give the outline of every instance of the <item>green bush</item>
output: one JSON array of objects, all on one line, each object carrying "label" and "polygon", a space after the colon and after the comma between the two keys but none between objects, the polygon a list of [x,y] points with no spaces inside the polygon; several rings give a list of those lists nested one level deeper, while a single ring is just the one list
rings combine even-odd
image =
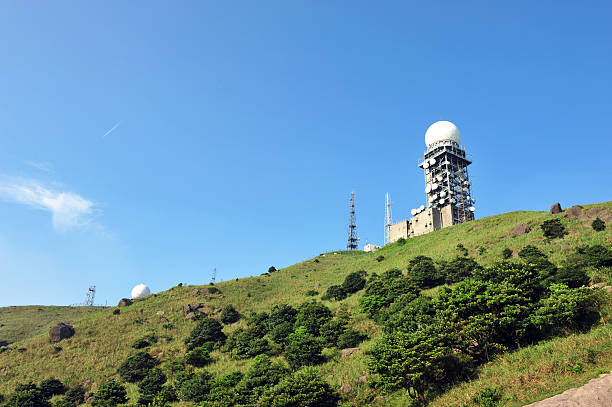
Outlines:
[{"label": "green bush", "polygon": [[598,232],[601,231],[605,230],[606,226],[606,223],[598,217],[594,220],[593,220],[591,225],[593,229],[594,230]]},{"label": "green bush", "polygon": [[289,323],[293,324],[296,319],[298,311],[290,305],[284,304],[274,304],[271,309],[267,321],[268,330],[271,331],[277,326],[283,323]]},{"label": "green bush", "polygon": [[324,305],[324,304],[313,301],[302,303],[297,310],[298,312],[296,316],[295,327],[303,326],[313,335],[318,337],[320,327],[328,321],[332,319],[332,313],[329,308]]},{"label": "green bush", "polygon": [[159,362],[146,352],[142,351],[129,357],[122,363],[117,372],[124,381],[131,383],[139,382],[147,376],[151,369],[155,367]]},{"label": "green bush", "polygon": [[346,293],[351,294],[355,293],[361,290],[365,287],[366,281],[362,276],[362,273],[358,272],[353,272],[347,275],[342,285],[342,287]]},{"label": "green bush", "polygon": [[476,403],[481,407],[494,407],[498,406],[501,400],[502,396],[502,390],[497,388],[483,388],[477,395],[473,397],[472,401]]},{"label": "green bush", "polygon": [[92,406],[97,407],[107,407],[114,406],[125,403],[128,401],[126,389],[122,384],[114,380],[110,380],[101,385],[95,393],[93,399]]},{"label": "green bush", "polygon": [[459,243],[458,245],[457,243],[456,249],[460,254],[464,256],[468,256],[468,251],[464,246],[463,244]]},{"label": "green bush", "polygon": [[382,255],[380,255],[376,257],[376,261],[380,263],[381,262],[386,258]]},{"label": "green bush", "polygon": [[210,352],[205,345],[194,349],[188,352],[185,356],[185,362],[190,365],[197,367],[203,367],[207,365],[212,362],[212,358],[210,356]]},{"label": "green bush", "polygon": [[544,234],[544,236],[550,239],[557,238],[562,238],[568,233],[565,228],[560,219],[556,218],[555,219],[545,220],[540,226]]},{"label": "green bush", "polygon": [[270,266],[268,270],[268,273],[272,273],[277,271],[277,270],[274,266]]},{"label": "green bush", "polygon": [[510,259],[512,256],[513,252],[512,250],[508,248],[504,248],[504,250],[502,252],[502,258],[505,259]]},{"label": "green bush", "polygon": [[329,287],[328,288],[325,294],[322,298],[324,300],[334,300],[339,301],[345,299],[347,296],[347,294],[343,287],[339,285],[333,285]]},{"label": "green bush", "polygon": [[239,359],[245,359],[254,357],[258,355],[268,353],[271,349],[270,344],[264,336],[267,332],[257,325],[249,327],[246,329],[237,329],[232,337],[233,344],[232,348],[234,352],[234,356]]},{"label": "green bush", "polygon": [[257,400],[266,390],[271,388],[289,374],[289,370],[282,364],[278,361],[274,361],[264,355],[260,355],[254,358],[253,362],[245,374],[236,387],[236,404],[241,405],[254,405]]},{"label": "green bush", "polygon": [[318,291],[314,290],[309,290],[305,292],[305,296],[316,296],[320,293]]},{"label": "green bush", "polygon": [[408,271],[408,278],[420,288],[430,288],[438,285],[442,283],[443,279],[438,272],[431,258],[424,256],[417,256],[409,262]]},{"label": "green bush", "polygon": [[37,386],[32,383],[18,385],[11,397],[5,402],[4,407],[51,407],[51,405]]},{"label": "green bush", "polygon": [[176,393],[175,388],[171,385],[164,385],[161,389],[157,395],[153,399],[152,407],[165,407],[169,404],[174,402],[178,400],[178,397]]},{"label": "green bush", "polygon": [[224,343],[227,337],[223,332],[221,323],[215,319],[209,318],[204,318],[199,321],[190,334],[188,338],[185,339],[185,344],[188,350],[190,350],[203,345],[208,342],[217,343]]},{"label": "green bush", "polygon": [[135,349],[140,349],[145,348],[152,345],[152,344],[157,343],[158,339],[156,335],[152,334],[148,334],[134,342],[132,346]]},{"label": "green bush", "polygon": [[405,244],[406,243],[406,239],[402,237],[403,238],[400,238],[396,241],[397,245],[401,245],[400,246]]},{"label": "green bush", "polygon": [[212,387],[214,378],[209,372],[201,371],[196,373],[182,372],[177,378],[175,382],[177,387],[178,396],[180,400],[185,401],[200,402],[205,401]]},{"label": "green bush", "polygon": [[64,396],[58,401],[54,407],[75,407],[83,403],[83,401],[85,394],[85,390],[80,384],[74,387],[67,390]]},{"label": "green bush", "polygon": [[421,295],[415,298],[413,295],[404,295],[396,300],[388,309],[382,319],[384,330],[388,333],[392,333],[397,330],[404,332],[410,332],[432,325],[434,322],[435,310],[433,306],[431,298]]},{"label": "green bush", "polygon": [[269,314],[266,312],[251,312],[251,313],[247,321],[247,325],[257,327],[263,332],[262,336],[269,331]]},{"label": "green bush", "polygon": [[66,388],[63,383],[59,380],[54,378],[48,378],[50,379],[43,380],[40,385],[40,390],[42,394],[45,399],[49,399],[54,396],[64,394],[66,390]]},{"label": "green bush", "polygon": [[584,269],[578,266],[567,266],[559,269],[555,277],[555,282],[566,285],[570,288],[576,288],[582,286],[588,286],[590,279],[584,270]]},{"label": "green bush", "polygon": [[483,268],[473,259],[469,257],[463,257],[459,256],[452,260],[447,262],[442,262],[440,265],[440,272],[439,270],[440,277],[444,279],[446,283],[453,284],[471,276],[475,271]]},{"label": "green bush", "polygon": [[320,338],[324,346],[329,347],[333,347],[337,346],[338,339],[340,335],[344,333],[347,328],[347,322],[342,319],[334,318],[323,325],[320,329]]},{"label": "green bush", "polygon": [[346,328],[338,337],[337,340],[337,347],[340,349],[351,348],[355,347],[361,343],[361,342],[367,338],[367,337],[359,332],[354,330],[350,328]]},{"label": "green bush", "polygon": [[478,249],[478,254],[481,255],[485,254],[487,251],[487,250],[484,246],[480,246]]},{"label": "green bush", "polygon": [[287,344],[289,335],[293,332],[294,327],[293,323],[287,322],[281,322],[272,329],[269,334],[271,340],[278,344],[280,344],[283,348]]},{"label": "green bush", "polygon": [[322,380],[317,371],[313,369],[304,369],[284,379],[277,385],[268,391],[259,401],[258,405],[274,407],[333,407],[338,405],[340,398],[336,391],[333,390],[329,384]]},{"label": "green bush", "polygon": [[221,321],[225,324],[230,324],[236,322],[240,319],[241,315],[240,314],[231,304],[227,304],[223,309],[221,315]]},{"label": "green bush", "polygon": [[594,245],[592,246],[588,246],[578,249],[579,253],[583,255],[584,261],[590,266],[597,268],[612,267],[612,250],[600,245]]},{"label": "green bush", "polygon": [[289,341],[284,356],[289,365],[293,369],[298,369],[303,366],[311,365],[315,365],[322,362],[323,358],[321,354],[321,345],[319,341],[316,337],[309,333],[305,327],[298,327],[296,331],[289,336]]},{"label": "green bush", "polygon": [[138,403],[142,405],[147,405],[148,403],[152,403],[155,398],[161,391],[167,379],[163,372],[158,368],[153,368],[149,373],[138,385],[140,396]]}]

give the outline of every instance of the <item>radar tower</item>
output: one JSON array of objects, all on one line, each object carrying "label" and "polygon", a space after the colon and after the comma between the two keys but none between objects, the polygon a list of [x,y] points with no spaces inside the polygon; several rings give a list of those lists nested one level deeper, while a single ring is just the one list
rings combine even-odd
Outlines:
[{"label": "radar tower", "polygon": [[94,304],[96,290],[96,286],[90,286],[86,295],[85,307],[86,306],[93,306]]},{"label": "radar tower", "polygon": [[350,210],[350,220],[348,232],[348,237],[347,250],[353,250],[357,249],[358,245],[360,239],[357,236],[356,230],[355,209],[355,194],[353,191],[351,194],[350,206],[349,204]]}]

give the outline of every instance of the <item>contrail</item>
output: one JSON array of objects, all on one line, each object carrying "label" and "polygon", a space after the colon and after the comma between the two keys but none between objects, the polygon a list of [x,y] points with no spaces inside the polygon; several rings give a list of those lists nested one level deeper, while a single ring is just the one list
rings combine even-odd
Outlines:
[{"label": "contrail", "polygon": [[115,130],[122,122],[123,121],[120,121],[117,123],[109,130],[103,135],[103,139],[105,137]]}]

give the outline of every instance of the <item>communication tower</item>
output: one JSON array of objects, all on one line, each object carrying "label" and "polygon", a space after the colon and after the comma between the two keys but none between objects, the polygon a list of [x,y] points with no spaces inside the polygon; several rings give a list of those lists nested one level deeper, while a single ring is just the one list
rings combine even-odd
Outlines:
[{"label": "communication tower", "polygon": [[87,306],[93,306],[94,304],[96,290],[96,286],[90,286],[86,295],[86,299],[85,304]]},{"label": "communication tower", "polygon": [[214,268],[212,274],[211,278],[211,282],[214,284],[216,281],[216,277],[217,271],[216,273],[216,268]]},{"label": "communication tower", "polygon": [[392,215],[391,210],[390,197],[389,193],[386,193],[385,215],[385,222],[384,243],[385,245],[389,243],[390,241],[390,230],[392,223]]},{"label": "communication tower", "polygon": [[350,206],[349,204],[350,210],[350,219],[348,233],[348,237],[347,250],[353,250],[357,249],[358,245],[360,239],[357,236],[356,230],[355,209],[355,193],[353,192],[351,193]]}]

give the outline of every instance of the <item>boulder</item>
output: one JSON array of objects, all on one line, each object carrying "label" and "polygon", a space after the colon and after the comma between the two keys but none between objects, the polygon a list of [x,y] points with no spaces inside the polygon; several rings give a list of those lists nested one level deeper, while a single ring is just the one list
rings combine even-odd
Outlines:
[{"label": "boulder", "polygon": [[126,298],[123,298],[119,301],[118,306],[119,307],[124,307],[129,306],[133,304],[133,301],[130,299]]},{"label": "boulder", "polygon": [[320,283],[316,283],[314,286],[314,289],[317,290],[321,288],[321,284]]},{"label": "boulder", "polygon": [[509,234],[510,237],[516,237],[521,236],[530,232],[531,231],[530,227],[524,224],[519,224],[518,226],[517,224]]},{"label": "boulder", "polygon": [[582,212],[582,208],[578,206],[573,206],[566,210],[566,211],[565,217],[576,219],[580,218]]},{"label": "boulder", "polygon": [[50,338],[51,342],[58,342],[64,339],[69,338],[73,336],[75,332],[74,328],[72,326],[65,323],[60,323],[51,328],[50,334]]},{"label": "boulder", "polygon": [[562,208],[560,204],[560,203],[556,202],[558,203],[553,204],[550,209],[550,214],[557,214],[562,212]]},{"label": "boulder", "polygon": [[356,347],[354,348],[346,348],[341,350],[341,355],[342,357],[346,357],[351,355],[359,351],[360,351],[361,348],[360,347]]},{"label": "boulder", "polygon": [[357,381],[359,383],[365,383],[369,380],[369,376],[367,375],[363,375],[365,376],[360,376]]},{"label": "boulder", "polygon": [[343,384],[340,388],[340,392],[344,393],[348,393],[352,390],[352,386],[351,385],[347,383],[348,384]]}]

